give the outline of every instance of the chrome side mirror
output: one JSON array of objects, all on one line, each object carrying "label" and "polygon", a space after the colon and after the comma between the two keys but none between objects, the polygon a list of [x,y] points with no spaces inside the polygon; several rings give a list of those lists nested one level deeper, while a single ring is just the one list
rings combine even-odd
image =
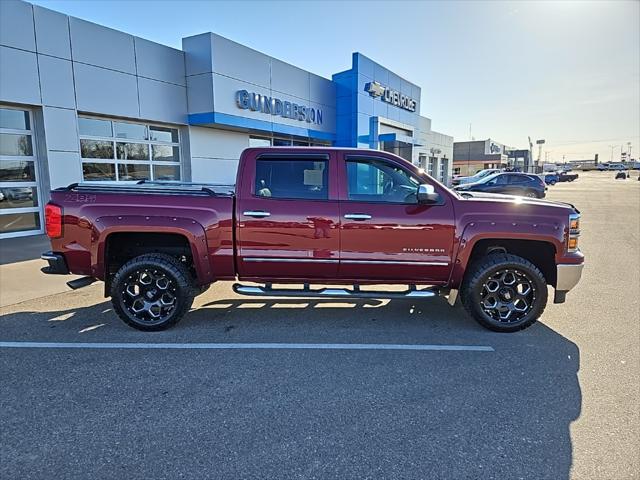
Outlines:
[{"label": "chrome side mirror", "polygon": [[439,194],[435,192],[435,188],[429,184],[421,184],[418,188],[417,197],[418,203],[424,203],[426,204],[431,203],[435,203],[439,202],[440,198]]}]

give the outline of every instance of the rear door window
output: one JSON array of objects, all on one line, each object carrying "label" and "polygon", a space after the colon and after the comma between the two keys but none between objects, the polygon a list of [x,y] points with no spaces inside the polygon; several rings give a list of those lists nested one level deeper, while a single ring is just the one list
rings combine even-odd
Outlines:
[{"label": "rear door window", "polygon": [[529,177],[522,175],[508,175],[508,183],[511,184],[521,184],[526,183],[530,180]]},{"label": "rear door window", "polygon": [[328,199],[328,160],[288,159],[256,159],[256,175],[254,189],[254,194],[259,197],[271,198],[323,200]]}]

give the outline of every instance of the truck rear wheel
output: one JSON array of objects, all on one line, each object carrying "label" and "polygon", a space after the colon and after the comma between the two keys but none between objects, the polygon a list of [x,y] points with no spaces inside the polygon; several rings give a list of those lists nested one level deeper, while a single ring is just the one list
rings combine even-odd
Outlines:
[{"label": "truck rear wheel", "polygon": [[547,284],[542,272],[528,260],[512,254],[500,253],[486,256],[474,263],[466,274],[461,290],[461,300],[468,313],[481,325],[491,330],[501,332],[512,332],[524,329],[536,322],[543,312],[547,301]]},{"label": "truck rear wheel", "polygon": [[177,323],[191,307],[194,298],[195,290],[188,270],[185,265],[175,258],[165,254],[146,254],[131,259],[120,268],[113,279],[111,291],[112,303],[115,311],[124,322],[134,328],[145,331],[157,331],[169,328]]}]

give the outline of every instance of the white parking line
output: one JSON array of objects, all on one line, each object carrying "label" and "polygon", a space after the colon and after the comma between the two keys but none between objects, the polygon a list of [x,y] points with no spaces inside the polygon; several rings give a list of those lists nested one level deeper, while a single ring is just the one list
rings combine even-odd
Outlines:
[{"label": "white parking line", "polygon": [[440,345],[418,344],[368,344],[314,343],[92,343],[70,342],[0,342],[0,348],[23,348],[32,349],[39,348],[62,349],[206,349],[216,350],[227,349],[279,349],[283,350],[291,349],[326,350],[397,350],[432,351],[459,351],[492,352],[496,351],[490,346],[474,345]]}]

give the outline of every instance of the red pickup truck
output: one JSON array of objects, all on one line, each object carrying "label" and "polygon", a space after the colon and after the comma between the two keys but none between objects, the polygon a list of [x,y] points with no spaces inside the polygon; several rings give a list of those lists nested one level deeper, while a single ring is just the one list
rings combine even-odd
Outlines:
[{"label": "red pickup truck", "polygon": [[[53,191],[45,210],[46,230],[53,248],[42,256],[50,264],[42,272],[50,274],[74,274],[87,276],[68,283],[74,289],[101,279],[119,317],[131,326],[143,330],[162,330],[175,324],[189,309],[194,298],[217,280],[235,280],[235,293],[249,295],[342,298],[406,298],[414,301],[441,294],[453,305],[459,295],[468,313],[488,329],[507,332],[523,329],[535,322],[545,309],[549,284],[555,288],[554,302],[561,303],[580,279],[584,258],[578,247],[579,213],[572,205],[503,195],[452,191],[412,164],[387,152],[359,149],[286,147],[278,148],[249,148],[241,155],[235,187],[190,183],[150,182],[122,185],[76,184]],[[406,290],[369,288],[373,285],[406,284]]]}]

